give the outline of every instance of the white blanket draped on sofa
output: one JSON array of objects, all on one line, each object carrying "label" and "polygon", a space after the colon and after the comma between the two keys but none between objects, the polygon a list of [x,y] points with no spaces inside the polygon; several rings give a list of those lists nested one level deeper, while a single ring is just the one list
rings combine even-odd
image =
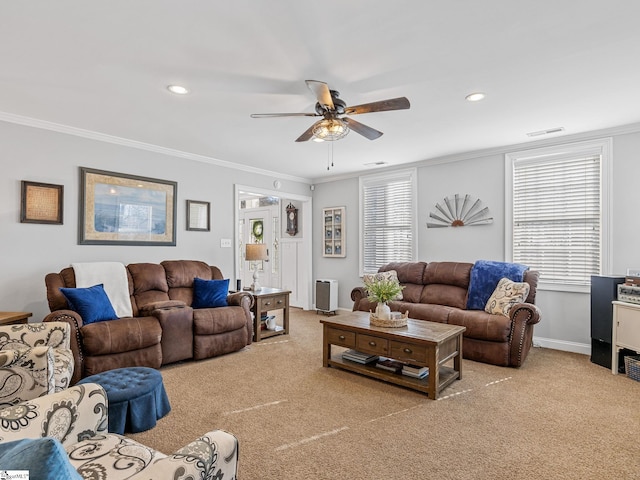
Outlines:
[{"label": "white blanket draped on sofa", "polygon": [[133,315],[129,293],[127,273],[124,264],[117,262],[89,262],[85,263],[72,263],[76,280],[76,287],[80,288],[84,288],[99,284],[103,284],[106,293],[115,311],[119,318],[126,317],[130,317]]}]

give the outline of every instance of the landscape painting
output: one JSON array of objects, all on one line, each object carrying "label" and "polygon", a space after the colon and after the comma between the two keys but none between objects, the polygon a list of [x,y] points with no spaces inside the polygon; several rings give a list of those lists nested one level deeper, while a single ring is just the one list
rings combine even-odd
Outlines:
[{"label": "landscape painting", "polygon": [[176,246],[175,224],[177,183],[169,181],[90,169],[81,167],[81,196],[79,244],[151,245]]}]

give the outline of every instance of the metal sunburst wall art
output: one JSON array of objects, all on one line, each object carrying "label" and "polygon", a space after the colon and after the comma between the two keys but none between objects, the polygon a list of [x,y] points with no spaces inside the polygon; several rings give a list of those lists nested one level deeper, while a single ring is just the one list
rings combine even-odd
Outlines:
[{"label": "metal sunburst wall art", "polygon": [[467,194],[463,196],[459,194],[451,196],[445,197],[441,203],[436,203],[435,208],[429,215],[430,219],[427,223],[427,228],[454,227],[484,225],[493,223],[493,219],[490,215],[489,208],[484,206],[480,199],[474,199],[471,195]]}]

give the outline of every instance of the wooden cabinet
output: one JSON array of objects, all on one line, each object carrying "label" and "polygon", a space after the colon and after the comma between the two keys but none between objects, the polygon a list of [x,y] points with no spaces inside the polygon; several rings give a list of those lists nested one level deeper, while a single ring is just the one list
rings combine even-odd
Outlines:
[{"label": "wooden cabinet", "polygon": [[622,348],[626,348],[640,353],[640,305],[617,301],[613,301],[613,318],[612,341],[612,374],[618,374],[618,351]]},{"label": "wooden cabinet", "polygon": [[323,257],[346,257],[345,214],[345,207],[332,207],[323,209]]}]

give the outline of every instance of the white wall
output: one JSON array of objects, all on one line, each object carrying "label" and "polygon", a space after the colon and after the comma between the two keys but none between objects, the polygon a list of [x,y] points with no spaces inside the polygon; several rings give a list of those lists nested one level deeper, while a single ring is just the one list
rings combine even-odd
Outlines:
[{"label": "white wall", "polygon": [[[361,284],[361,280],[359,276],[359,207],[358,178],[352,178],[316,185],[314,192],[313,230],[313,255],[314,261],[313,265],[314,279],[334,279],[338,281],[338,307],[351,310],[353,303],[350,299],[350,293],[353,286]],[[346,248],[346,257],[323,257],[324,240],[324,219],[321,209],[331,207],[340,207],[345,205],[345,231],[343,235],[343,248]]]},{"label": "white wall", "polygon": [[[0,237],[2,252],[0,256],[0,311],[33,311],[32,321],[39,320],[48,313],[44,277],[48,272],[58,272],[72,262],[95,261],[119,261],[124,263],[155,262],[170,259],[196,259],[218,266],[226,277],[235,278],[233,248],[220,248],[220,238],[235,239],[234,220],[234,183],[269,189],[276,178],[167,155],[16,124],[0,122],[0,163],[2,174],[0,181]],[[177,181],[177,245],[173,247],[111,246],[78,245],[79,166],[162,179]],[[20,224],[20,180],[25,180],[64,185],[64,225]],[[212,202],[211,232],[186,231],[186,199]],[[284,179],[281,191],[301,195],[309,195],[309,185]]]},{"label": "white wall", "polygon": [[[425,261],[458,261],[473,262],[479,259],[505,260],[505,211],[504,207],[505,191],[504,154],[511,150],[506,149],[490,154],[466,155],[464,160],[448,162],[443,159],[429,160],[418,167],[418,259]],[[599,138],[606,134],[613,137],[612,224],[612,271],[603,273],[625,274],[628,267],[640,268],[640,222],[638,193],[640,178],[640,132],[611,135],[607,130],[578,138]],[[339,282],[339,307],[351,310],[353,303],[350,298],[351,288],[362,284],[358,274],[358,179],[345,179],[332,182],[316,184],[314,195],[314,234],[317,239],[322,232],[320,220],[322,207],[338,205],[347,206],[348,238],[347,257],[343,259],[323,258],[320,242],[314,244],[314,267],[316,278],[336,278]],[[542,313],[542,320],[535,328],[536,340],[545,346],[588,354],[590,346],[590,306],[588,293],[569,293],[538,290],[537,304]],[[426,228],[428,215],[442,198],[456,193],[468,194],[481,199],[490,210],[493,224],[455,228]],[[512,151],[523,150],[527,148],[520,145]],[[571,141],[566,137],[559,143]],[[532,143],[530,149],[540,145]]]}]

